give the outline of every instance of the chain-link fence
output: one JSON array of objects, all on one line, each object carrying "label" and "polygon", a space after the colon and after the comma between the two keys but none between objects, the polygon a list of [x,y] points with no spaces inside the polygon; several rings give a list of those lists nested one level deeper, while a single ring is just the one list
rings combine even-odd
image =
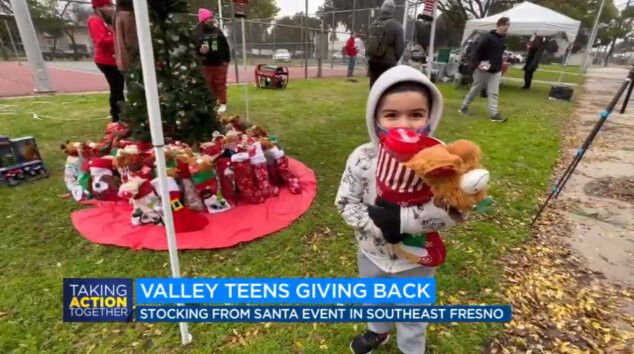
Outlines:
[{"label": "chain-link fence", "polygon": [[[244,20],[244,38],[242,34],[242,20],[230,18],[223,19],[224,27],[233,48],[234,69],[238,75],[244,71],[247,75],[246,79],[250,79],[257,64],[271,64],[289,67],[292,78],[305,78],[347,75],[349,62],[345,49],[346,43],[352,32],[356,35],[355,43],[359,51],[355,59],[355,76],[363,75],[367,73],[365,50],[369,27],[379,14],[379,6],[344,10],[323,10],[306,16],[304,11],[291,16],[287,16],[270,19],[253,19],[249,18]],[[410,2],[408,14],[408,25],[405,35],[407,41],[412,41],[414,29],[413,22],[418,4]],[[404,5],[396,5],[395,18],[402,21]],[[246,70],[244,64],[243,47],[246,52]],[[342,24],[342,18],[347,20]]]},{"label": "chain-link fence", "polygon": [[[190,0],[191,15],[185,17],[193,29],[198,17],[193,11],[202,6],[214,11],[217,22],[227,36],[232,51],[229,82],[252,82],[255,78],[255,69],[258,64],[271,64],[289,67],[290,79],[342,76],[347,76],[349,60],[344,49],[351,32],[356,34],[356,46],[360,50],[355,60],[354,76],[364,76],[367,72],[365,49],[370,26],[379,17],[381,0],[352,0],[342,5],[343,9],[339,9],[333,5],[336,1],[329,2],[316,0],[298,1],[300,11],[291,14],[286,8],[281,11],[287,15],[258,19],[258,12],[248,14],[245,20],[234,17],[233,1],[203,0]],[[85,22],[76,21],[78,17],[86,18],[85,13],[71,9],[84,7],[91,11],[88,0],[60,0],[61,4],[72,4],[68,8],[75,22],[57,33],[37,30],[38,40],[45,60],[57,61],[52,65],[66,69],[92,70],[98,73],[98,69],[91,63],[93,47]],[[423,0],[397,0],[393,17],[405,27],[406,49],[403,60],[413,65],[422,65],[418,62],[410,61],[416,33],[420,34],[421,21],[416,21],[418,15],[423,12]],[[0,53],[4,58],[19,57],[24,61],[24,54],[19,34],[12,15],[0,12]],[[448,51],[447,44],[441,43],[434,48]],[[59,62],[69,60],[86,62],[77,63]],[[429,39],[429,32],[420,36]],[[315,2],[321,5],[316,12]],[[253,7],[258,4],[253,0]],[[440,30],[441,39],[444,33]]]},{"label": "chain-link fence", "polygon": [[[355,43],[359,51],[355,59],[354,76],[366,75],[367,63],[365,50],[369,27],[379,14],[380,7],[363,7],[347,10],[323,10],[306,16],[304,11],[291,16],[264,19],[248,18],[244,20],[244,38],[242,34],[243,20],[228,17],[222,18],[223,28],[232,46],[233,69],[238,80],[252,80],[256,64],[271,64],[288,67],[292,78],[306,78],[336,76],[347,76],[349,61],[345,50],[346,42],[353,32],[356,36]],[[405,33],[406,43],[411,43],[414,35],[414,19],[419,8],[420,1],[409,3],[406,29]],[[400,22],[404,20],[403,16],[405,4],[395,6],[395,18]]]}]

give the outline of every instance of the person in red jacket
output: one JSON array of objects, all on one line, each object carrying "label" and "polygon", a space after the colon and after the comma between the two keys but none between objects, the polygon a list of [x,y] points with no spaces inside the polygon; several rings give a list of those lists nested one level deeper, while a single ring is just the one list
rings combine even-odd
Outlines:
[{"label": "person in red jacket", "polygon": [[124,78],[118,69],[116,63],[114,45],[113,23],[114,7],[111,0],[91,0],[94,12],[89,18],[87,22],[94,49],[94,60],[98,68],[103,72],[110,87],[110,99],[109,97],[111,120],[116,123],[119,120],[120,110],[120,104],[124,99]]},{"label": "person in red jacket", "polygon": [[354,33],[352,33],[346,43],[345,50],[346,54],[349,59],[348,66],[348,74],[347,72],[348,81],[357,82],[353,79],[354,73],[354,68],[356,61],[356,57],[358,53],[358,49],[355,41],[356,37]]}]

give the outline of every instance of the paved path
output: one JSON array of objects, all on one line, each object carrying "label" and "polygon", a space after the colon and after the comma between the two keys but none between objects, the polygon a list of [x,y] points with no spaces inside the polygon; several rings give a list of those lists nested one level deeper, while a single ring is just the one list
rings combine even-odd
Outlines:
[{"label": "paved path", "polygon": [[[591,268],[604,273],[607,278],[619,283],[634,287],[634,139],[634,105],[630,104],[625,114],[619,114],[620,103],[602,128],[573,175],[561,196],[573,202],[569,215],[577,226],[572,244],[577,251],[584,256]],[[611,100],[627,75],[627,69],[615,67],[596,67],[590,69],[584,82],[582,96],[577,98],[576,109],[576,128],[577,132],[572,148],[578,148],[593,128],[598,119],[599,114]]]},{"label": "paved path", "polygon": [[[71,62],[48,62],[47,64],[53,87],[58,93],[75,93],[99,91],[108,91],[107,82],[95,64],[89,61]],[[33,94],[34,80],[30,66],[25,62],[11,62],[1,61],[0,66],[0,97],[24,96]],[[342,65],[335,65],[332,69],[327,61],[323,66],[323,77],[344,77],[347,73],[347,68]],[[248,66],[246,71],[241,65],[238,76],[243,83],[245,79],[250,82],[254,82],[254,66]],[[289,67],[289,75],[291,81],[304,78],[304,67]],[[228,83],[236,83],[235,66],[231,65],[228,76]],[[308,70],[308,78],[317,78],[317,66],[310,66]],[[356,72],[357,76],[365,74],[363,66],[358,66]]]}]

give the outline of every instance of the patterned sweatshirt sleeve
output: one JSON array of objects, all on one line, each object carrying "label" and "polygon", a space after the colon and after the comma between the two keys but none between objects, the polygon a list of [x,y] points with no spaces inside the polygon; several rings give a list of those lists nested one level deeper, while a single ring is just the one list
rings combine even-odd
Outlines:
[{"label": "patterned sweatshirt sleeve", "polygon": [[368,187],[367,179],[363,177],[360,162],[361,157],[359,151],[355,151],[349,157],[343,174],[336,198],[335,203],[337,209],[346,223],[357,230],[366,231],[376,228],[369,216],[367,209],[367,204],[363,202],[363,198],[365,191]]},{"label": "patterned sweatshirt sleeve", "polygon": [[425,204],[418,206],[406,207],[402,207],[400,211],[401,223],[401,233],[417,234],[426,232],[437,231],[454,226],[456,223],[444,209],[435,206],[433,200]]}]

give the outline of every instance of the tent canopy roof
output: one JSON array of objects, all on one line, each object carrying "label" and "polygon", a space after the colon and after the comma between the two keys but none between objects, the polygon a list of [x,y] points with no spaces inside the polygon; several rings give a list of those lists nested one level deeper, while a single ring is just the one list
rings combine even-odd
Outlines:
[{"label": "tent canopy roof", "polygon": [[489,31],[495,29],[497,20],[501,17],[508,17],[511,23],[508,34],[513,35],[531,35],[535,34],[545,36],[549,36],[564,32],[569,43],[575,39],[581,22],[547,8],[526,1],[508,10],[494,15],[479,19],[475,19],[467,21],[463,35],[462,42],[466,41],[474,31]]}]

